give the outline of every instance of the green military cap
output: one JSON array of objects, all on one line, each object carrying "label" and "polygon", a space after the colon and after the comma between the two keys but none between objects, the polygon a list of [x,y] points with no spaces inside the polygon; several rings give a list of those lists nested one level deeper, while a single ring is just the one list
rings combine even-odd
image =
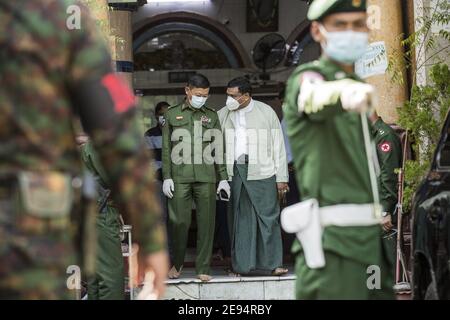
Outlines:
[{"label": "green military cap", "polygon": [[366,11],[367,5],[367,0],[314,0],[311,5],[307,15],[308,19],[312,21],[321,19],[326,16],[330,14],[344,12],[353,12]]}]

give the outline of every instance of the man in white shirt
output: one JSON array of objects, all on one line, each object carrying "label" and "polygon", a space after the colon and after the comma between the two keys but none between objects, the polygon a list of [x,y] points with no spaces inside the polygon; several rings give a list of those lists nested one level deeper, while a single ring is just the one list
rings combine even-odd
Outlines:
[{"label": "man in white shirt", "polygon": [[248,79],[240,77],[229,82],[227,90],[227,105],[218,112],[224,134],[227,172],[231,180],[231,199],[232,213],[229,226],[232,234],[232,265],[235,272],[241,274],[264,274],[281,275],[288,271],[282,267],[282,245],[279,218],[280,209],[278,199],[285,196],[288,191],[288,175],[285,146],[280,123],[276,114],[271,107],[261,102],[251,99],[252,88]]}]

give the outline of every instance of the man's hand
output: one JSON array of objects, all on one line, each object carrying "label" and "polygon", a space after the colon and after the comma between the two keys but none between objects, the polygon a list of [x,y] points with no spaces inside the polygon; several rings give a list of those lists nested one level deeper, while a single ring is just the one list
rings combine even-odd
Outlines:
[{"label": "man's hand", "polygon": [[174,181],[171,179],[165,179],[163,183],[163,191],[164,195],[165,195],[169,198],[173,198],[174,186]]},{"label": "man's hand", "polygon": [[227,180],[222,180],[221,182],[220,180],[217,190],[217,194],[219,194],[221,190],[224,190],[229,198],[230,198],[231,190],[230,186]]},{"label": "man's hand", "polygon": [[[165,281],[167,278],[169,267],[169,258],[167,252],[164,250],[150,254],[146,256],[142,256],[139,252],[139,248],[137,244],[133,244],[133,254],[131,258],[132,266],[130,270],[130,287],[137,287],[143,283],[144,279],[148,280],[149,279],[153,280],[153,293],[157,298],[161,298],[165,292]],[[151,276],[145,275],[152,272]]]},{"label": "man's hand", "polygon": [[168,274],[169,268],[169,259],[168,255],[166,251],[161,251],[148,255],[146,258],[146,272],[152,271],[154,275],[154,291],[157,295],[158,298],[160,298],[164,295],[166,286],[165,283]]},{"label": "man's hand", "polygon": [[285,200],[286,193],[289,192],[289,188],[288,183],[282,182],[278,182],[277,184],[278,198],[281,203],[284,198]]},{"label": "man's hand", "polygon": [[393,227],[391,215],[389,214],[382,218],[382,227],[385,232],[386,232],[390,231]]},{"label": "man's hand", "polygon": [[361,113],[369,111],[373,109],[377,103],[377,98],[375,88],[371,85],[363,83],[355,83],[344,87],[341,92],[341,102],[343,110],[351,111],[355,111]]}]

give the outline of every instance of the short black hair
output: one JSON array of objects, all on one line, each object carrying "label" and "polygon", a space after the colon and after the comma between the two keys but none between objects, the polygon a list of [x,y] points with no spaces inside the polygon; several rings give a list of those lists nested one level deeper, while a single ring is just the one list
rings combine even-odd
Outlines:
[{"label": "short black hair", "polygon": [[166,107],[168,107],[171,105],[165,101],[160,101],[162,102],[157,103],[155,107],[155,114],[159,113],[159,111],[162,111],[160,110]]},{"label": "short black hair", "polygon": [[210,88],[210,83],[207,77],[201,74],[196,74],[194,75],[193,75],[188,79],[187,86],[191,88],[200,88],[205,89]]},{"label": "short black hair", "polygon": [[236,87],[238,88],[240,93],[243,94],[248,93],[250,96],[252,93],[252,86],[249,80],[245,77],[240,77],[233,79],[229,82],[227,86],[228,88],[232,88]]}]

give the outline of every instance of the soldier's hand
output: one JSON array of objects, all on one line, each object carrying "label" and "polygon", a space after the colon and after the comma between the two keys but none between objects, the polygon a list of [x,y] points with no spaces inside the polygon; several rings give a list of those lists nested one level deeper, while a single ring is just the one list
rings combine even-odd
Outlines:
[{"label": "soldier's hand", "polygon": [[377,101],[377,97],[375,89],[372,85],[367,84],[363,83],[354,83],[343,88],[340,97],[343,110],[352,111],[363,113],[367,112],[371,110],[376,107]]},{"label": "soldier's hand", "polygon": [[217,194],[219,194],[221,190],[224,190],[229,198],[230,198],[231,190],[230,186],[227,180],[222,180],[221,182],[220,180],[217,190]]},{"label": "soldier's hand", "polygon": [[164,195],[165,195],[169,198],[173,198],[174,186],[174,181],[171,179],[165,179],[163,183],[163,191]]},{"label": "soldier's hand", "polygon": [[169,269],[169,258],[167,252],[164,250],[148,255],[145,260],[146,264],[146,273],[151,271],[153,275],[149,278],[153,281],[153,292],[158,299],[164,296],[166,286],[165,282],[167,278]]},{"label": "soldier's hand", "polygon": [[[135,288],[144,283],[144,287],[149,287],[153,290],[149,293],[155,299],[161,298],[165,292],[165,282],[167,278],[169,267],[169,258],[167,252],[164,250],[159,251],[145,256],[140,252],[138,244],[134,243],[132,246],[132,254],[130,258],[129,273],[129,286]],[[144,281],[153,281],[153,284],[145,284]],[[142,297],[142,294],[138,299],[148,299],[148,297]]]},{"label": "soldier's hand", "polygon": [[386,232],[390,231],[393,227],[391,215],[389,213],[388,215],[382,218],[382,227],[385,232]]}]

